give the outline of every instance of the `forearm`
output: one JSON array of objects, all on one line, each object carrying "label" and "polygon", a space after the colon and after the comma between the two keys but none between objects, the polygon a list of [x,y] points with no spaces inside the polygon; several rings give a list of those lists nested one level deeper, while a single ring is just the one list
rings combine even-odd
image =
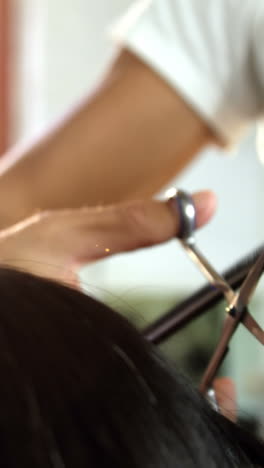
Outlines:
[{"label": "forearm", "polygon": [[128,53],[123,53],[114,65],[103,85],[95,95],[88,100],[55,130],[51,132],[37,144],[23,154],[19,154],[15,163],[2,174],[0,181],[0,199],[5,200],[6,206],[0,214],[0,222],[10,224],[38,209],[69,207],[110,203],[127,199],[152,195],[184,167],[201,147],[213,140],[213,136],[205,123],[178,97],[176,93],[146,66]]}]

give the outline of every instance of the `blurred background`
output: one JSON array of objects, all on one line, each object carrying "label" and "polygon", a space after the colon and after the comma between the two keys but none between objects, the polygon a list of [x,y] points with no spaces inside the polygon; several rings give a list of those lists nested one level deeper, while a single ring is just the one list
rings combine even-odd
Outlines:
[{"label": "blurred background", "polygon": [[[1,116],[2,130],[8,125],[8,146],[33,139],[70,109],[84,95],[92,91],[99,83],[107,67],[116,53],[116,48],[109,38],[107,30],[114,20],[124,12],[133,0],[10,0],[1,0],[1,39],[0,43],[1,69]],[[264,168],[256,155],[254,127],[239,147],[226,154],[212,147],[200,154],[195,163],[175,181],[170,184],[191,191],[207,188],[213,189],[217,194],[219,202],[218,212],[213,221],[196,235],[201,248],[218,270],[222,271],[263,242],[264,234],[263,204],[264,200]],[[144,326],[204,284],[204,279],[188,259],[176,240],[165,245],[131,254],[123,255],[88,266],[81,273],[82,287],[119,310],[140,326]],[[225,365],[225,372],[235,378],[238,384],[240,413],[264,420],[264,349],[245,331],[241,329],[233,341],[230,355]],[[162,347],[196,379],[200,374],[210,351],[216,342],[223,314],[223,307],[208,312],[207,316],[182,332]],[[264,327],[263,295],[264,288],[261,284],[256,293],[251,309]],[[1,140],[2,150],[7,143],[3,134]]]}]

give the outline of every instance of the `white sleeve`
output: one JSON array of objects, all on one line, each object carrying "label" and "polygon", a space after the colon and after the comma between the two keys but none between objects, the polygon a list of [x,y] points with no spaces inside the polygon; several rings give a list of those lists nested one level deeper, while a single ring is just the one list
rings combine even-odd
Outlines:
[{"label": "white sleeve", "polygon": [[134,4],[126,16],[119,21],[111,31],[114,38],[142,59],[170,84],[209,124],[228,143],[235,141],[248,124],[260,116],[264,109],[264,0],[142,0]]}]

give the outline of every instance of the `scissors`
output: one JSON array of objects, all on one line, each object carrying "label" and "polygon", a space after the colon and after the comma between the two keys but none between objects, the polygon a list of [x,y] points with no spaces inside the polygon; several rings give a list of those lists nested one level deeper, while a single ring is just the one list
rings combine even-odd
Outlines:
[{"label": "scissors", "polygon": [[250,270],[239,291],[234,291],[222,276],[218,274],[213,267],[204,256],[197,247],[194,235],[194,231],[196,226],[196,215],[194,203],[190,195],[182,190],[175,190],[174,196],[170,197],[169,201],[180,214],[181,220],[181,229],[178,235],[183,246],[190,257],[196,264],[200,270],[214,287],[219,289],[223,294],[227,302],[226,312],[227,312],[219,342],[203,376],[199,388],[204,395],[210,388],[213,380],[229,349],[229,343],[233,335],[241,322],[259,342],[264,346],[264,331],[255,320],[250,313],[248,309],[249,302],[255,290],[264,268],[264,251],[261,252],[255,263]]}]

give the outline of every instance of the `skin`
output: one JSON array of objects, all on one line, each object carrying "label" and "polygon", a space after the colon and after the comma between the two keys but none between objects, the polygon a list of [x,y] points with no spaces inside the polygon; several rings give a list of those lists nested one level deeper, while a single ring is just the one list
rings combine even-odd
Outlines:
[{"label": "skin", "polygon": [[[121,252],[128,251],[161,243],[176,237],[179,230],[179,215],[168,202],[148,201],[136,201],[123,203],[105,207],[43,212],[25,220],[1,232],[0,239],[0,255],[2,263],[15,268],[22,269],[34,274],[64,282],[78,288],[77,270],[83,264]],[[234,422],[236,418],[236,399],[234,383],[230,379],[222,378],[215,381],[214,387],[220,410],[225,416]],[[211,219],[216,207],[216,201],[214,195],[210,192],[200,192],[193,195],[197,216],[197,227],[201,227]]]},{"label": "skin", "polygon": [[90,97],[84,100],[81,105],[31,147],[25,149],[13,148],[2,162],[0,181],[0,199],[5,200],[0,209],[0,229],[14,223],[40,210],[45,210],[109,204],[130,200],[151,197],[184,168],[203,147],[211,143],[221,143],[206,124],[170,86],[130,52],[124,50],[114,63],[101,87]]},{"label": "skin", "polygon": [[[64,281],[76,282],[76,267],[82,264],[110,254],[166,241],[177,233],[178,225],[177,215],[171,213],[167,205],[154,202],[134,202],[98,209],[91,208],[70,210],[81,206],[110,205],[135,199],[151,197],[184,168],[202,148],[209,144],[223,144],[210,128],[186,102],[146,65],[129,52],[124,49],[111,68],[104,82],[94,95],[86,99],[67,117],[29,148],[13,148],[0,163],[0,199],[5,201],[0,207],[0,257],[3,263],[28,270],[34,273]],[[217,385],[216,394],[222,409],[234,415],[234,384],[219,380]],[[215,198],[208,192],[196,200],[199,224],[203,225],[215,211]],[[41,210],[45,211],[7,229],[3,229]],[[102,245],[110,245],[110,252],[103,249],[98,252],[98,238]]]},{"label": "skin", "polygon": [[[78,268],[83,265],[107,256],[165,242],[176,236],[179,230],[179,214],[167,202],[145,201],[124,202],[120,204],[71,210],[63,210],[40,213],[0,232],[0,254],[1,262],[16,268],[21,268],[32,273],[62,281],[76,280]],[[193,195],[197,216],[197,226],[201,227],[209,220],[215,211],[216,203],[214,195],[210,192],[200,192]]]},{"label": "skin", "polygon": [[221,412],[224,416],[233,422],[236,422],[237,418],[237,401],[236,390],[234,382],[230,378],[225,377],[216,379],[213,386],[215,391],[216,398]]}]

